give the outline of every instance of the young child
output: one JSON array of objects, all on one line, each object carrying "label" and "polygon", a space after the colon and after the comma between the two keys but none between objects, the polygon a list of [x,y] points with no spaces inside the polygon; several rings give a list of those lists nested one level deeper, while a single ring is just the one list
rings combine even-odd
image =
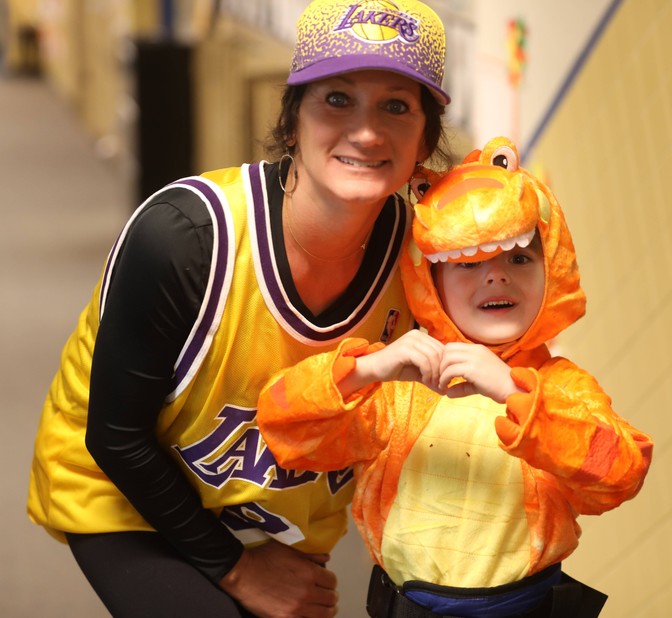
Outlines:
[{"label": "young child", "polygon": [[652,441],[613,412],[610,400],[593,377],[567,359],[551,356],[545,343],[582,316],[585,309],[573,244],[560,207],[548,188],[518,165],[517,148],[505,138],[496,138],[441,178],[437,178],[416,207],[416,219],[401,262],[408,302],[423,330],[412,331],[386,347],[356,339],[344,340],[336,351],[310,357],[275,377],[261,393],[257,419],[267,443],[282,467],[326,471],[354,465],[356,484],[352,515],[375,562],[367,606],[370,616],[458,616],[463,617],[550,616],[597,617],[607,597],[561,573],[561,562],[577,548],[580,531],[578,514],[600,514],[637,495],[650,464]]}]

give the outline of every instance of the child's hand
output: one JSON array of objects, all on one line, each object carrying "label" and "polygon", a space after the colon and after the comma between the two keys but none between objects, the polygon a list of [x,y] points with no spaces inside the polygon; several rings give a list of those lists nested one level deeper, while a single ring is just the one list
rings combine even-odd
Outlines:
[{"label": "child's hand", "polygon": [[[489,397],[499,403],[504,403],[509,395],[520,391],[511,378],[509,366],[485,346],[478,344],[454,342],[444,345],[440,369],[439,391],[450,397],[462,397],[475,394],[479,394]],[[464,381],[448,387],[448,383],[455,378],[463,378]]]},{"label": "child's hand", "polygon": [[418,381],[435,390],[438,388],[439,382],[441,360],[443,353],[443,344],[422,331],[412,330],[380,350],[371,354],[357,358],[356,370],[338,386],[345,395],[371,383],[397,380],[404,381]]}]

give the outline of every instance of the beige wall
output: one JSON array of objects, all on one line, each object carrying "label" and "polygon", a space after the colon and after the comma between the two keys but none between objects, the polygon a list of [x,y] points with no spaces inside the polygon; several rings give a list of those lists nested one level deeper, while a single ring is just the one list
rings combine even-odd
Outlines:
[{"label": "beige wall", "polygon": [[25,28],[34,28],[37,24],[37,10],[38,0],[4,0],[4,6],[0,6],[0,40],[1,50],[5,56],[3,60],[3,67],[11,71],[25,68],[28,59],[25,57],[27,50],[23,48],[20,39],[20,31]]},{"label": "beige wall", "polygon": [[581,518],[584,534],[578,552],[565,563],[570,571],[611,595],[603,615],[607,618],[667,618],[672,608],[672,570],[668,564],[672,548],[672,482],[667,475],[672,468],[672,424],[668,407],[672,398],[672,208],[668,187],[672,164],[672,72],[669,65],[672,53],[672,0],[626,0],[619,9],[536,148],[533,159],[549,172],[551,183],[565,211],[575,239],[583,283],[589,299],[587,316],[558,339],[562,352],[592,372],[612,396],[615,409],[637,427],[651,434],[655,442],[653,465],[642,492],[634,501],[600,517]]},{"label": "beige wall", "polygon": [[[192,65],[194,108],[194,172],[235,165],[263,157],[261,143],[279,108],[280,88],[286,78],[291,55],[291,46],[222,16],[216,19],[211,6],[204,0],[181,0],[177,4],[176,34],[181,42],[193,45]],[[130,169],[133,157],[133,134],[136,115],[130,41],[136,38],[158,40],[161,27],[157,0],[139,3],[113,0],[100,0],[94,3],[83,0],[62,0],[48,4],[36,17],[40,35],[43,68],[50,83],[74,110],[87,133],[95,140],[100,154],[117,160],[124,169]]]},{"label": "beige wall", "polygon": [[196,155],[195,168],[200,171],[230,166],[264,158],[262,143],[279,110],[281,89],[286,79],[291,58],[291,47],[223,17],[209,38],[200,42],[196,49],[194,64]]}]

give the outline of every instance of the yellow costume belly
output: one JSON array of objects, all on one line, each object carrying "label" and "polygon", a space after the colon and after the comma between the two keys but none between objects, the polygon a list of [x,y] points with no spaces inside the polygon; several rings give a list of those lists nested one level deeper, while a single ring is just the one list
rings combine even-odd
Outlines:
[{"label": "yellow costume belly", "polygon": [[529,531],[524,506],[524,490],[520,461],[500,449],[494,427],[494,418],[502,412],[502,406],[480,395],[462,399],[443,398],[425,429],[412,448],[399,479],[397,495],[386,521],[381,548],[385,570],[397,584],[410,580],[421,580],[458,587],[478,587],[499,585],[525,577],[529,568]]}]

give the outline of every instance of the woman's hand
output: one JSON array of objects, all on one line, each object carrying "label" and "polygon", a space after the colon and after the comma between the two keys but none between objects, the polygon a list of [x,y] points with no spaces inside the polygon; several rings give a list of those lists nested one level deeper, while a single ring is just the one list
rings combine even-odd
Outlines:
[{"label": "woman's hand", "polygon": [[344,398],[359,389],[372,383],[398,380],[403,381],[418,381],[433,389],[439,387],[440,366],[444,345],[421,330],[413,330],[406,333],[397,340],[380,350],[367,355],[358,357],[355,370],[341,381],[338,386]]},{"label": "woman's hand", "polygon": [[338,596],[336,589],[337,580],[334,573],[325,568],[329,554],[304,554],[290,547],[272,540],[260,546],[246,549],[232,570],[220,582],[221,588],[259,618],[331,618],[336,615]]},{"label": "woman's hand", "polygon": [[[479,344],[452,342],[444,346],[440,369],[439,391],[450,397],[462,397],[475,394],[479,394],[489,397],[499,403],[505,403],[506,398],[512,394],[521,391],[512,380],[510,373],[510,367],[495,354],[485,346]],[[448,387],[451,380],[461,378],[465,380]]]}]

